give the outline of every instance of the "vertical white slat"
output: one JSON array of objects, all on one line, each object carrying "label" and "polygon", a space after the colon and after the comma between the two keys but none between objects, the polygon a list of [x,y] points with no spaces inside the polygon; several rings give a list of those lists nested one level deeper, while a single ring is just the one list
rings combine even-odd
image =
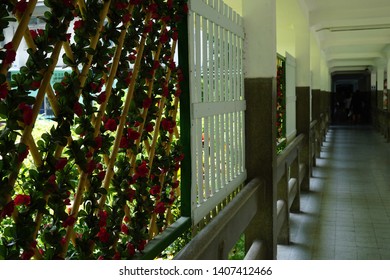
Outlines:
[{"label": "vertical white slat", "polygon": [[[203,187],[203,171],[202,148],[202,119],[195,119],[195,134],[194,134],[196,149],[197,165],[196,169],[197,179],[196,178],[197,186],[197,199],[200,204],[204,202]],[[194,92],[194,103],[200,102],[202,98],[202,91],[201,68],[202,61],[201,34],[201,16],[197,14],[195,16],[195,51],[196,55],[195,59],[196,73],[196,92]]]},{"label": "vertical white slat", "polygon": [[[215,101],[215,91],[214,91],[216,80],[214,73],[215,73],[215,56],[214,52],[215,48],[215,25],[211,19],[208,23],[209,47],[209,51],[208,49],[209,55],[209,79],[210,93],[208,101],[211,102]],[[211,4],[214,8],[213,4],[214,0],[210,0]]]},{"label": "vertical white slat", "polygon": [[[239,122],[240,126],[240,130],[239,134],[240,136],[241,150],[241,172],[245,172],[245,115],[243,111],[241,111],[240,114],[240,120]],[[242,38],[240,38],[240,42],[239,46],[240,50],[239,60],[240,78],[240,96],[239,100],[245,100],[244,91],[244,82],[243,61],[243,55],[244,43]],[[242,20],[241,19],[240,24],[242,24]]]},{"label": "vertical white slat", "polygon": [[[233,49],[234,67],[233,66],[234,72],[234,101],[239,101],[239,74],[238,67],[239,63],[238,42],[238,37],[234,33],[233,38],[233,45],[234,45]],[[235,151],[235,178],[240,172],[239,166],[240,164],[240,155],[239,134],[239,129],[238,131],[239,125],[239,120],[238,116],[239,112],[237,110],[234,114],[234,129]],[[237,15],[235,12],[234,15],[235,22],[237,22]]]},{"label": "vertical white slat", "polygon": [[[240,132],[239,130],[240,144],[241,156],[240,167],[241,165],[240,171],[244,173],[245,167],[245,134],[244,136],[245,130],[245,124],[244,113],[240,111],[239,116],[239,126]],[[240,91],[239,96],[239,100],[245,100],[244,93],[244,82],[243,61],[243,53],[244,43],[242,38],[239,38],[239,73],[240,77],[239,80],[240,84],[239,91]],[[240,24],[242,24],[242,21],[240,17]]]},{"label": "vertical white slat", "polygon": [[[209,53],[208,42],[209,44],[208,33],[208,20],[204,16],[202,19],[202,75],[203,83],[202,90],[203,90],[202,94],[202,98],[200,102],[209,102],[209,71],[208,67]],[[210,186],[209,182],[210,178],[209,159],[210,158],[209,153],[209,135],[208,116],[203,119],[203,133],[204,137],[203,154],[203,161],[204,169],[203,173],[204,181],[204,190],[206,200],[210,195]]]},{"label": "vertical white slat", "polygon": [[[232,32],[227,30],[227,48],[228,54],[227,75],[228,79],[227,100],[232,102],[233,98],[233,89],[234,91],[233,82],[233,63],[232,36]],[[228,131],[229,147],[227,151],[227,155],[229,160],[228,168],[229,172],[228,181],[232,181],[234,177],[234,153],[235,149],[234,145],[233,122],[233,114],[229,112],[228,116],[229,122]],[[230,23],[232,20],[232,9],[225,4],[226,17]]]},{"label": "vertical white slat", "polygon": [[201,96],[202,92],[201,85],[201,65],[202,61],[201,59],[202,55],[201,48],[201,18],[199,15],[195,15],[195,42],[194,40],[195,46],[196,58],[195,62],[196,70],[195,69],[196,77],[196,92],[193,94],[195,95],[194,102],[195,103],[201,102]]},{"label": "vertical white slat", "polygon": [[[221,25],[219,29],[220,31],[219,60],[219,68],[220,78],[219,80],[220,84],[219,89],[220,89],[218,101],[222,102],[224,101],[225,87],[226,85],[224,69],[225,69],[225,30]],[[220,157],[220,174],[221,180],[219,188],[222,189],[225,185],[226,182],[225,177],[225,169],[226,171],[225,160],[225,117],[223,113],[219,117],[220,131],[219,129],[220,142],[219,140],[220,146],[219,145]],[[219,16],[222,17],[223,15],[223,0],[218,0],[218,6]]]},{"label": "vertical white slat", "polygon": [[[220,71],[221,67],[221,63],[220,59],[221,55],[221,30],[220,26],[216,24],[215,27],[215,44],[216,42],[214,53],[215,51],[215,77],[216,81],[215,90],[215,100],[216,102],[220,101],[221,89],[221,73]],[[216,157],[216,192],[220,189],[222,183],[221,176],[221,141],[220,127],[221,129],[220,120],[220,116],[216,115],[215,118],[215,135]],[[219,0],[214,0],[214,8],[219,15]]]},{"label": "vertical white slat", "polygon": [[[234,36],[233,32],[229,31],[229,77],[229,100],[233,102],[235,101],[235,93],[236,95],[235,86],[235,68],[236,66],[235,61],[236,59],[235,54],[236,56],[234,41]],[[229,150],[231,163],[230,166],[230,174],[231,172],[230,180],[233,180],[236,176],[237,172],[236,171],[236,158],[237,148],[236,143],[235,125],[235,113],[230,113],[230,133],[231,149]],[[229,7],[228,11],[229,21],[234,23],[234,16],[233,9]]]},{"label": "vertical white slat", "polygon": [[[196,31],[195,19],[196,15],[190,10],[188,21],[189,47],[189,52],[190,84],[190,102],[194,104],[194,92],[195,94],[197,89],[196,80],[196,68],[195,63],[196,58],[195,29]],[[199,184],[197,180],[197,146],[196,137],[191,137],[191,163],[192,167],[191,178],[191,214],[194,218],[194,211],[196,210],[198,203],[198,188]],[[196,125],[194,124],[194,120],[191,120],[191,135],[196,135]]]},{"label": "vertical white slat", "polygon": [[196,145],[197,155],[196,153],[197,159],[197,168],[196,170],[197,174],[198,194],[197,192],[198,199],[198,203],[201,204],[205,199],[204,200],[203,181],[203,167],[202,146],[202,119],[197,119],[195,120],[196,124],[196,136],[195,134],[196,141]]},{"label": "vertical white slat", "polygon": [[207,102],[209,97],[208,98],[209,92],[209,85],[208,64],[208,37],[207,20],[204,16],[202,19],[202,70],[203,86],[202,99],[198,102]]},{"label": "vertical white slat", "polygon": [[[229,84],[228,93],[228,100],[230,101],[234,100],[233,93],[234,88],[233,83],[233,79],[234,75],[233,70],[233,59],[234,61],[233,54],[233,49],[232,51],[233,45],[233,35],[231,31],[228,31],[228,43],[227,41],[228,47],[228,54],[229,62],[228,60],[229,65],[228,70],[228,75],[229,79],[228,86]],[[226,5],[227,12],[226,16],[231,23],[232,21],[232,8]]]},{"label": "vertical white slat", "polygon": [[[209,28],[208,32],[209,36],[209,65],[210,89],[209,102],[215,102],[215,97],[216,95],[215,90],[217,81],[216,78],[216,71],[215,67],[216,63],[215,64],[216,59],[215,55],[216,33],[216,24],[210,20],[209,23]],[[210,162],[211,192],[214,194],[216,191],[216,174],[219,174],[215,168],[216,164],[215,145],[215,117],[214,115],[209,118],[210,120]],[[215,0],[210,0],[209,3],[215,10]]]}]

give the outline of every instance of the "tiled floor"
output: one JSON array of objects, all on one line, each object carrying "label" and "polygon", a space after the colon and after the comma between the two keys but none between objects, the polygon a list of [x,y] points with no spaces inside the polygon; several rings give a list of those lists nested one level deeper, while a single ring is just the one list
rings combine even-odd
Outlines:
[{"label": "tiled floor", "polygon": [[317,161],[317,165],[313,170],[313,176],[311,180],[311,191],[301,194],[301,214],[291,214],[291,244],[287,246],[278,245],[278,259],[285,260],[355,260],[359,259],[368,260],[390,259],[390,143],[386,143],[384,137],[368,126],[331,126],[322,148],[321,156]]}]

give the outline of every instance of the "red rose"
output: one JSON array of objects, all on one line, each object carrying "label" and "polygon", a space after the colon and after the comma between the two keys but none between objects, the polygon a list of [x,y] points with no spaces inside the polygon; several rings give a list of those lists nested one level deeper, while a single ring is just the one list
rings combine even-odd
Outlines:
[{"label": "red rose", "polygon": [[5,99],[8,95],[8,87],[7,83],[4,83],[0,85],[0,100]]},{"label": "red rose", "polygon": [[124,234],[128,235],[129,231],[128,227],[126,226],[128,225],[122,224],[121,226],[121,230]]},{"label": "red rose", "polygon": [[146,243],[146,241],[145,240],[141,240],[138,245],[137,248],[139,251],[143,251],[145,247]]},{"label": "red rose", "polygon": [[170,21],[171,21],[171,16],[167,15],[165,16],[164,16],[160,19],[164,22],[167,23]]},{"label": "red rose", "polygon": [[16,57],[16,51],[11,48],[10,48],[6,50],[6,55],[3,61],[6,64],[10,64],[14,62]]},{"label": "red rose", "polygon": [[24,13],[27,8],[28,4],[26,1],[27,0],[21,0],[16,3],[14,12],[18,12],[22,14]]},{"label": "red rose", "polygon": [[155,70],[159,68],[160,66],[160,62],[158,61],[154,61],[153,64],[152,69]]},{"label": "red rose", "polygon": [[121,258],[121,256],[119,252],[116,252],[113,257],[113,260],[120,260]]},{"label": "red rose", "polygon": [[15,206],[24,205],[29,205],[31,200],[30,195],[28,195],[18,194],[15,198],[14,200]]},{"label": "red rose", "polygon": [[90,174],[96,169],[96,162],[93,160],[92,160],[87,163],[87,167],[86,171],[89,175]]},{"label": "red rose", "polygon": [[129,190],[128,188],[127,195],[127,199],[130,201],[128,202],[132,202],[133,201],[135,197],[136,191],[131,188]]},{"label": "red rose", "polygon": [[48,183],[51,185],[55,186],[56,182],[56,176],[57,175],[53,174],[48,178]]},{"label": "red rose", "polygon": [[172,34],[172,39],[175,41],[177,41],[179,36],[178,32],[175,30]]},{"label": "red rose", "polygon": [[97,150],[101,148],[103,143],[103,137],[100,135],[96,137],[95,140],[95,149],[97,149]]},{"label": "red rose", "polygon": [[159,185],[157,185],[153,186],[150,190],[150,194],[154,196],[159,195],[161,188]]},{"label": "red rose", "polygon": [[34,80],[31,84],[31,88],[34,90],[39,89],[40,85],[41,85],[41,81],[38,81]]},{"label": "red rose", "polygon": [[78,117],[81,117],[83,114],[83,109],[80,103],[78,101],[74,103],[73,109],[75,113]]},{"label": "red rose", "polygon": [[168,66],[171,70],[175,70],[176,68],[176,62],[175,61],[171,61]]},{"label": "red rose", "polygon": [[60,241],[60,243],[63,247],[66,243],[66,241],[65,237],[62,237]]},{"label": "red rose", "polygon": [[28,250],[24,251],[21,255],[21,260],[30,260],[34,255],[34,251],[32,250]]},{"label": "red rose", "polygon": [[128,5],[129,4],[125,3],[117,2],[115,5],[116,9],[121,10],[126,9]]},{"label": "red rose", "polygon": [[180,182],[178,181],[174,181],[176,182],[172,183],[172,188],[174,189],[179,187]]},{"label": "red rose", "polygon": [[154,128],[154,124],[153,123],[149,123],[147,124],[146,124],[145,128],[144,128],[146,132],[153,132]]},{"label": "red rose", "polygon": [[149,170],[146,162],[144,161],[137,167],[137,171],[136,175],[138,175],[138,177],[146,177],[148,174]]},{"label": "red rose", "polygon": [[24,150],[25,151],[20,152],[18,155],[18,161],[19,163],[23,162],[26,157],[28,156],[29,152],[29,148],[27,145]]},{"label": "red rose", "polygon": [[1,212],[0,210],[0,217],[4,218],[8,216],[11,216],[14,211],[15,206],[15,202],[12,200],[6,204],[3,208]]},{"label": "red rose", "polygon": [[98,215],[99,215],[99,227],[105,227],[107,223],[108,215],[109,214],[105,211],[104,210],[100,211]]},{"label": "red rose", "polygon": [[105,177],[106,173],[106,171],[100,171],[97,176],[97,178],[101,181],[103,181]]},{"label": "red rose", "polygon": [[137,140],[140,136],[140,132],[139,134],[138,132],[133,130],[134,129],[129,128],[128,131],[128,137],[129,139],[135,141],[133,140]]},{"label": "red rose", "polygon": [[98,96],[97,100],[98,104],[101,104],[105,102],[107,97],[106,94],[106,92],[104,91]]},{"label": "red rose", "polygon": [[109,240],[110,236],[106,229],[103,226],[101,229],[100,227],[99,234],[98,232],[97,236],[102,243],[107,243]]},{"label": "red rose", "polygon": [[104,127],[105,129],[113,132],[116,130],[117,126],[117,124],[115,120],[110,118],[111,119],[109,119],[105,122]]},{"label": "red rose", "polygon": [[182,92],[183,91],[179,88],[177,88],[174,95],[176,97],[180,97],[180,96]]},{"label": "red rose", "polygon": [[162,90],[162,96],[167,97],[168,97],[169,94],[169,90],[167,86],[164,86]]},{"label": "red rose", "polygon": [[165,44],[169,41],[169,37],[167,32],[166,31],[162,33],[159,40],[161,44]]},{"label": "red rose", "polygon": [[173,159],[177,162],[180,162],[181,161],[185,158],[184,154],[180,154],[179,156],[175,157],[175,159]]},{"label": "red rose", "polygon": [[123,25],[124,24],[128,24],[126,23],[130,22],[131,18],[131,14],[127,13],[125,13],[122,18]]},{"label": "red rose", "polygon": [[185,14],[188,14],[189,10],[188,5],[186,2],[183,6],[183,10]]},{"label": "red rose", "polygon": [[33,40],[35,40],[38,36],[38,34],[36,30],[30,30],[30,34]]},{"label": "red rose", "polygon": [[153,23],[151,20],[147,25],[145,25],[144,29],[144,33],[150,33],[152,31]]},{"label": "red rose", "polygon": [[62,225],[65,229],[68,226],[73,226],[75,224],[76,220],[76,218],[72,216],[68,216],[62,224]]},{"label": "red rose", "polygon": [[73,7],[72,6],[72,2],[74,1],[70,0],[63,0],[64,5],[69,8]]},{"label": "red rose", "polygon": [[119,148],[122,148],[127,149],[129,146],[129,142],[127,138],[128,137],[122,136],[121,139],[119,146]]},{"label": "red rose", "polygon": [[67,158],[59,158],[56,163],[55,166],[55,170],[57,171],[63,169],[66,165],[68,161]]},{"label": "red rose", "polygon": [[135,254],[135,248],[133,244],[132,243],[128,243],[127,246],[127,251],[130,256],[134,256]]},{"label": "red rose", "polygon": [[158,202],[154,210],[155,213],[159,214],[163,214],[165,212],[166,208],[164,202]]},{"label": "red rose", "polygon": [[33,117],[33,113],[32,108],[23,102],[17,107],[22,111],[22,115],[24,124],[29,125],[31,125]]},{"label": "red rose", "polygon": [[78,29],[82,28],[84,25],[84,21],[82,20],[77,20],[79,21],[75,21],[74,24],[74,30],[76,31]]},{"label": "red rose", "polygon": [[172,133],[174,128],[176,125],[177,124],[173,121],[167,119],[163,119],[161,122],[161,127],[162,125],[163,130],[168,131],[170,133]]},{"label": "red rose", "polygon": [[152,99],[150,98],[145,98],[143,101],[143,108],[146,109],[150,107],[152,103]]}]

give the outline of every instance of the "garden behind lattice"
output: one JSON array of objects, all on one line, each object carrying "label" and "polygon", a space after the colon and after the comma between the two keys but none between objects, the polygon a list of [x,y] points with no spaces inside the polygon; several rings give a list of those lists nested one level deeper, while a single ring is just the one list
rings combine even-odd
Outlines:
[{"label": "garden behind lattice", "polygon": [[[37,0],[0,1],[0,62],[0,246],[0,259],[123,259],[136,258],[144,249],[148,242],[162,231],[180,215],[178,208],[179,193],[180,162],[183,157],[180,147],[177,115],[181,90],[179,84],[183,77],[174,60],[176,45],[178,37],[177,26],[187,12],[186,0],[85,0],[46,0],[37,4]],[[54,113],[53,126],[36,137],[40,109],[46,97]],[[29,22],[38,4],[48,9],[40,19],[45,22],[45,29],[29,30]],[[9,72],[17,53],[25,51],[20,47],[24,39],[28,47],[28,61],[14,74]],[[67,70],[61,82],[50,84],[51,78],[58,64],[65,64]],[[5,31],[14,21],[18,23],[12,41],[6,41]]]}]

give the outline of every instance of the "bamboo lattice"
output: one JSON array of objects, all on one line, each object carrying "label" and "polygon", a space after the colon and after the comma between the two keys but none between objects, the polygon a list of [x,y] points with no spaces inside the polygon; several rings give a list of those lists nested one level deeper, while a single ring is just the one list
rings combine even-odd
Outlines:
[{"label": "bamboo lattice", "polygon": [[[0,238],[0,259],[106,259],[133,258],[142,253],[147,243],[173,222],[178,215],[177,208],[179,195],[180,162],[183,158],[179,143],[178,117],[181,73],[174,59],[178,37],[177,26],[187,13],[186,1],[159,0],[151,1],[129,0],[108,0],[20,1],[15,0],[1,5],[0,19],[2,47],[0,51]],[[40,134],[36,132],[40,119],[40,110],[46,98],[54,113],[49,130]],[[28,60],[11,75],[11,67],[19,53],[23,52],[23,39],[27,46]],[[36,30],[31,27],[31,18],[43,6],[46,12],[39,17],[45,24],[45,28]],[[51,83],[52,77],[59,65],[67,69],[61,82]],[[17,26],[11,41],[7,41],[7,27],[13,24]]]}]

